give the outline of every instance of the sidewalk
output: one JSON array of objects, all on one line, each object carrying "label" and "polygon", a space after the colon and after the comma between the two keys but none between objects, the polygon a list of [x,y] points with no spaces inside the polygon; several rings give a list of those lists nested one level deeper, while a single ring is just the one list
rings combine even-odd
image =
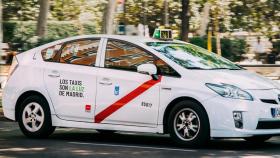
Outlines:
[{"label": "sidewalk", "polygon": [[3,84],[7,77],[9,69],[10,66],[8,65],[0,65],[1,68],[0,69],[0,100],[2,97],[2,89],[1,88],[3,88],[2,85],[3,87],[2,83]]},{"label": "sidewalk", "polygon": [[3,114],[2,103],[2,99],[0,99],[0,121],[6,120],[5,119]]},{"label": "sidewalk", "polygon": [[[2,105],[0,105],[0,121],[6,121],[7,120],[4,116],[3,112]],[[0,101],[1,101],[1,100],[0,99]]]}]

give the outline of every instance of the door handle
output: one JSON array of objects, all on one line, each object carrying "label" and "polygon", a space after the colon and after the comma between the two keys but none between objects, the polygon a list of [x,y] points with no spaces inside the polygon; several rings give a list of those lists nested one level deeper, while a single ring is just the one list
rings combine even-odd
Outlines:
[{"label": "door handle", "polygon": [[112,83],[109,78],[102,78],[101,82],[100,80],[99,83],[99,84],[104,85],[112,85]]},{"label": "door handle", "polygon": [[100,81],[99,84],[104,85],[112,85],[112,83],[110,82],[106,82]]},{"label": "door handle", "polygon": [[50,77],[55,78],[60,77],[60,75],[58,71],[53,71],[49,74],[47,75]]}]

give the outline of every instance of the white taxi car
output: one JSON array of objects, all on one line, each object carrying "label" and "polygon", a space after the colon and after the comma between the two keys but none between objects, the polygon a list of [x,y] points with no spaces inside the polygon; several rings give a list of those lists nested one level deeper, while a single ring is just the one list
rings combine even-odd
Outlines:
[{"label": "white taxi car", "polygon": [[170,134],[173,140],[179,144],[195,146],[204,144],[211,138],[244,138],[249,141],[264,141],[275,135],[280,135],[280,84],[248,71],[223,58],[194,45],[176,40],[163,40],[151,38],[110,35],[89,35],[64,39],[47,44],[17,55],[14,59],[7,83],[3,93],[3,107],[5,117],[18,122],[21,130],[27,137],[48,137],[58,127],[71,127],[97,129],[101,132],[125,131],[146,132],[164,134]]}]

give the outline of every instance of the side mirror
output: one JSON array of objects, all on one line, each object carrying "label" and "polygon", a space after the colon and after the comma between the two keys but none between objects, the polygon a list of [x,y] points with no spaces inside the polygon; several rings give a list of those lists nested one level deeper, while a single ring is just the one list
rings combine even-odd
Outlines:
[{"label": "side mirror", "polygon": [[157,67],[153,64],[142,64],[137,67],[137,72],[150,75],[156,75],[157,73]]}]

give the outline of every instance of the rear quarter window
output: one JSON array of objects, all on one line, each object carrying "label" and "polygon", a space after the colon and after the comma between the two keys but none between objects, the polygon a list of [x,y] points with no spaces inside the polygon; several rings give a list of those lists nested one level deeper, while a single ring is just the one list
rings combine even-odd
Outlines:
[{"label": "rear quarter window", "polygon": [[59,53],[58,53],[61,47],[61,45],[59,44],[57,45],[55,45],[42,50],[41,53],[42,57],[44,61],[58,61],[59,57]]},{"label": "rear quarter window", "polygon": [[60,63],[64,63],[78,65],[93,66],[95,65],[100,39],[90,39],[84,40],[86,39],[82,39],[80,40],[74,41],[66,43],[61,50],[61,53],[59,61]]}]

